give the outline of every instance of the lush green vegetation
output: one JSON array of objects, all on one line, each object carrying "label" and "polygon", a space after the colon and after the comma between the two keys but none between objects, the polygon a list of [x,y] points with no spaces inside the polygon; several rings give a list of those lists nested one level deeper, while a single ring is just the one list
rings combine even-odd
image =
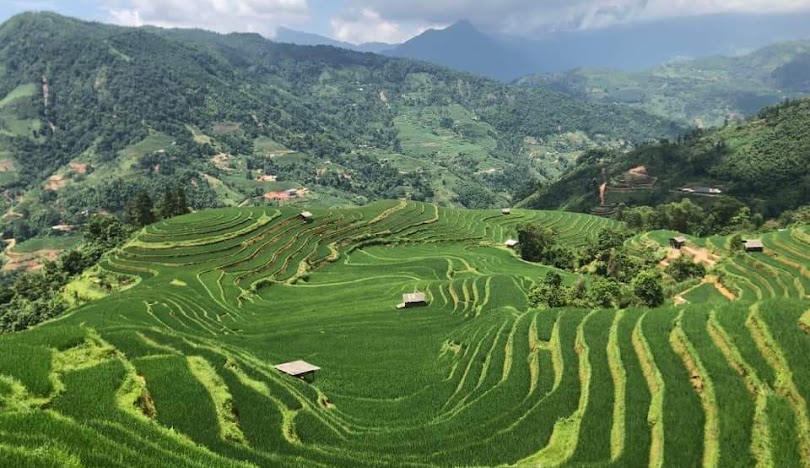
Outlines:
[{"label": "lush green vegetation", "polygon": [[[63,246],[67,250],[60,255],[56,261],[46,262],[41,270],[28,272],[15,272],[9,275],[4,275],[0,284],[0,331],[13,331],[22,330],[60,315],[79,300],[77,294],[65,295],[65,285],[83,272],[97,263],[105,253],[122,244],[132,232],[132,227],[111,216],[95,216],[86,224],[81,242],[75,237],[68,237],[48,239],[33,239],[21,245],[30,247],[34,244],[46,244],[50,247],[55,247],[54,242],[70,239],[69,250],[67,243]],[[104,276],[98,279],[98,286],[109,291],[114,287]]]},{"label": "lush green vegetation", "polygon": [[789,97],[799,97],[810,94],[810,82],[807,78],[810,67],[810,41],[775,44],[744,56],[716,57],[686,61],[676,61],[645,71],[627,72],[611,70],[577,69],[565,72],[533,75],[519,80],[521,84],[548,88],[590,102],[620,103],[665,117],[700,126],[720,125],[727,121],[755,115],[761,108],[775,104]]},{"label": "lush green vegetation", "polygon": [[[502,243],[525,225],[554,230],[557,244],[574,250],[596,244],[625,246],[631,252],[663,249],[668,233],[652,232],[627,239],[609,234],[621,226],[604,218],[560,212],[514,211],[462,211],[414,202],[392,201],[348,209],[313,209],[313,222],[303,222],[293,208],[234,208],[193,213],[149,225],[80,280],[92,283],[92,275],[113,274],[132,278],[132,287],[80,305],[60,319],[0,339],[0,450],[5,460],[32,465],[139,466],[375,466],[397,464],[456,466],[595,464],[692,466],[697,465],[806,464],[810,459],[806,402],[810,396],[810,376],[804,366],[810,347],[806,295],[810,288],[810,229],[800,226],[764,236],[765,254],[728,252],[729,238],[692,239],[723,257],[711,270],[738,300],[622,310],[530,307],[531,291],[553,273],[566,288],[579,282],[579,274],[522,260]],[[301,358],[322,367],[313,385],[282,375],[272,365]],[[428,307],[397,310],[402,293],[425,291]],[[586,281],[596,280],[599,274],[581,272]]]},{"label": "lush green vegetation", "polygon": [[202,31],[125,28],[83,22],[50,14],[24,14],[11,19],[0,27],[0,157],[0,182],[6,193],[4,209],[14,204],[16,232],[45,233],[52,225],[85,223],[87,212],[122,213],[139,192],[161,194],[173,183],[182,183],[191,206],[196,209],[260,202],[264,193],[305,186],[311,189],[307,202],[327,205],[363,204],[374,199],[406,198],[475,207],[490,207],[507,203],[536,178],[553,178],[582,151],[597,147],[619,147],[626,141],[637,143],[676,134],[680,127],[640,111],[609,105],[589,105],[547,90],[516,87],[423,63],[331,48],[275,44],[256,34],[219,35]]},{"label": "lush green vegetation", "polygon": [[[647,146],[628,153],[594,151],[581,157],[574,168],[558,182],[541,187],[538,192],[523,202],[525,206],[540,208],[564,208],[577,211],[589,211],[600,204],[599,184],[607,183],[606,203],[621,211],[623,206],[655,206],[631,213],[640,228],[672,229],[699,234],[709,234],[760,223],[765,219],[781,217],[785,212],[810,204],[810,135],[806,130],[810,122],[810,100],[785,101],[785,103],[763,110],[755,117],[743,123],[733,124],[709,131],[696,131],[676,141]],[[692,186],[704,186],[722,190],[722,196],[681,193],[679,189]],[[688,198],[692,203],[665,204]],[[634,168],[643,170],[643,177],[633,173]]]}]

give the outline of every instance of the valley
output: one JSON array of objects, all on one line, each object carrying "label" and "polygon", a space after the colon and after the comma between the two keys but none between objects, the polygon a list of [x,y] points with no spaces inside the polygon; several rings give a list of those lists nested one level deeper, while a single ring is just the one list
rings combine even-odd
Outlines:
[{"label": "valley", "polygon": [[[447,20],[464,2],[421,5],[298,2],[180,3],[89,0],[53,8],[81,17],[22,12],[23,4],[0,5],[0,227],[0,467],[474,467],[497,466],[810,467],[810,120],[807,41],[778,42],[802,36],[807,7],[757,13],[719,2],[688,16],[666,14],[663,5],[548,4],[539,18],[533,5],[475,4],[474,21]],[[298,32],[282,21],[312,25],[314,32]],[[671,60],[683,49],[703,58]]]}]

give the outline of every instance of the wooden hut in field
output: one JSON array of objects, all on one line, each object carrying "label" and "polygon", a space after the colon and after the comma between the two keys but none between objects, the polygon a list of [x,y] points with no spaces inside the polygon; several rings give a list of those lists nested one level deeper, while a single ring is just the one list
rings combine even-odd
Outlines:
[{"label": "wooden hut in field", "polygon": [[397,309],[402,309],[409,308],[426,306],[427,304],[426,294],[422,292],[414,292],[416,293],[403,294],[403,302],[397,305]]},{"label": "wooden hut in field", "polygon": [[683,248],[686,244],[687,243],[687,239],[683,236],[678,236],[669,239],[670,247],[674,248],[675,249],[679,249]]},{"label": "wooden hut in field", "polygon": [[505,215],[510,215],[511,213],[511,209],[509,208],[503,208],[501,211],[502,214]]},{"label": "wooden hut in field", "polygon": [[290,362],[273,366],[279,371],[290,376],[298,378],[307,381],[314,381],[315,372],[319,371],[320,368],[305,361],[300,360]]},{"label": "wooden hut in field", "polygon": [[764,246],[763,242],[759,239],[752,239],[744,241],[744,247],[746,252],[764,252]]},{"label": "wooden hut in field", "polygon": [[504,245],[509,248],[512,249],[516,249],[519,244],[519,241],[514,239],[510,239],[506,241],[505,241]]},{"label": "wooden hut in field", "polygon": [[304,211],[300,213],[299,217],[305,222],[311,222],[313,219],[313,214],[308,211]]}]

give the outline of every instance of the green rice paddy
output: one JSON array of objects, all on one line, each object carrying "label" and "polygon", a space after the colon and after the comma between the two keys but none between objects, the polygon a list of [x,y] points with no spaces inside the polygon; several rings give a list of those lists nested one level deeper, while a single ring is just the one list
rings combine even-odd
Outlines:
[{"label": "green rice paddy", "polygon": [[[497,211],[463,211],[395,200],[353,209],[313,210],[314,222],[304,223],[292,208],[234,208],[197,213],[148,226],[129,244],[100,262],[101,269],[137,278],[137,285],[76,309],[67,316],[22,333],[0,337],[0,459],[15,466],[496,466],[647,466],[808,466],[810,462],[810,386],[808,312],[810,232],[807,228],[765,235],[766,254],[728,257],[716,267],[739,300],[730,303],[706,288],[693,291],[688,306],[646,310],[531,310],[526,296],[550,268],[524,262],[502,244],[522,222],[534,221],[557,229],[561,241],[578,246],[613,221],[569,213],[514,210],[508,217]],[[273,365],[301,358],[322,368],[312,385],[279,373]],[[427,293],[428,307],[397,310],[402,294],[419,290]]]}]

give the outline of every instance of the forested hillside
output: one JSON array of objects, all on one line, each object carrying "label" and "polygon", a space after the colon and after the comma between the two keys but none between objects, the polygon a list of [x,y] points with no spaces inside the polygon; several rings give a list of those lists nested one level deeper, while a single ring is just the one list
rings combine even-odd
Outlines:
[{"label": "forested hillside", "polygon": [[[810,203],[810,123],[810,99],[787,102],[764,110],[744,123],[733,123],[711,131],[698,130],[677,141],[646,146],[626,154],[614,152],[592,152],[579,159],[574,169],[559,181],[542,188],[522,203],[526,206],[540,208],[564,208],[577,211],[588,211],[601,204],[599,186],[606,183],[605,205],[610,208],[620,204],[635,205],[655,205],[688,197],[697,204],[712,206],[718,203],[740,209],[743,204],[766,218],[779,216],[784,212]],[[700,187],[717,189],[717,193],[683,193],[679,188],[701,191]]]},{"label": "forested hillside", "polygon": [[134,29],[87,23],[51,14],[23,14],[0,26],[0,179],[5,195],[5,223],[17,238],[55,226],[80,224],[89,213],[103,210],[120,214],[142,190],[156,195],[179,183],[194,208],[241,204],[296,188],[295,196],[326,205],[362,203],[370,199],[403,197],[478,207],[502,204],[534,177],[555,178],[573,157],[590,148],[619,147],[677,133],[678,126],[640,111],[609,105],[586,104],[550,91],[511,86],[427,64],[325,47],[306,47],[273,43],[255,34],[220,35],[197,30]]},{"label": "forested hillside", "polygon": [[696,60],[673,62],[653,69],[635,72],[581,68],[559,73],[532,75],[518,80],[522,85],[543,87],[591,102],[620,103],[658,115],[702,126],[720,125],[727,121],[754,115],[763,107],[775,104],[787,97],[795,97],[810,94],[810,41],[775,44],[747,55],[730,57],[720,56]]}]

